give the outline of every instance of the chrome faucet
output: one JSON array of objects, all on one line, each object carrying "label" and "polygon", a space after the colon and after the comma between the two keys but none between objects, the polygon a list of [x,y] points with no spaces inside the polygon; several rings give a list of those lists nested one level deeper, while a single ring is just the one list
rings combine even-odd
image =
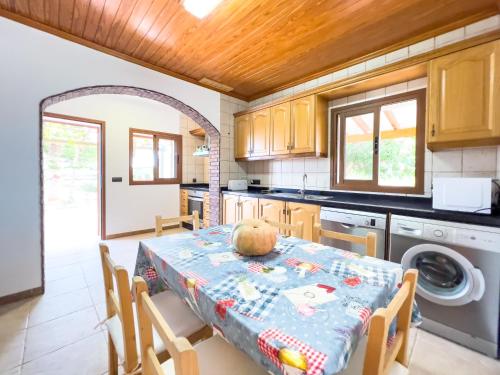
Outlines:
[{"label": "chrome faucet", "polygon": [[303,188],[300,190],[299,191],[301,195],[301,198],[304,199],[305,199],[306,188],[307,178],[307,174],[304,174],[303,177]]}]

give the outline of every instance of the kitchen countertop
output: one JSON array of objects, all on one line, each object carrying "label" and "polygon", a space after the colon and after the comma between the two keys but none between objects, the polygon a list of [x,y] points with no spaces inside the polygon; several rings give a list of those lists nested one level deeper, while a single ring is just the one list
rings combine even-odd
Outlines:
[{"label": "kitchen countertop", "polygon": [[[325,207],[330,207],[380,213],[390,213],[396,215],[401,215],[431,219],[494,227],[500,227],[500,215],[498,212],[491,215],[457,212],[452,211],[436,210],[432,208],[432,198],[427,198],[383,195],[371,194],[307,190],[306,194],[313,195],[327,196],[332,197],[326,200],[322,199],[307,199],[284,197],[278,197],[262,192],[268,188],[249,187],[247,191],[229,191],[225,188],[221,189],[223,194],[233,194],[260,198],[319,205]],[[297,193],[297,189],[271,189],[276,192],[291,193]]]},{"label": "kitchen countertop", "polygon": [[180,184],[180,188],[183,189],[188,189],[200,191],[204,191],[208,192],[209,190],[209,184],[205,183],[186,183],[184,184]]}]

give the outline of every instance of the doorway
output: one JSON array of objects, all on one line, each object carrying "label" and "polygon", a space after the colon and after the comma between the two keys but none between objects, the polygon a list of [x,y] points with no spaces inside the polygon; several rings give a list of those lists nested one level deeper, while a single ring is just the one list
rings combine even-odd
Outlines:
[{"label": "doorway", "polygon": [[105,227],[104,158],[105,127],[102,121],[59,114],[44,112],[42,122],[43,182],[44,212],[44,237],[46,253],[54,255],[58,253],[71,251],[71,248],[82,247],[89,243],[94,243],[99,239],[105,239],[106,233]]}]

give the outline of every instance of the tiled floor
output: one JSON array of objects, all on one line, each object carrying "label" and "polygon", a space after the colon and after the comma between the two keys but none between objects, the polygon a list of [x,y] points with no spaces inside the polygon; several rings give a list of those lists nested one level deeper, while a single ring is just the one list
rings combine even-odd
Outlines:
[{"label": "tiled floor", "polygon": [[[100,263],[97,244],[86,244],[79,247],[68,249],[66,253],[59,251],[51,253],[47,251],[46,264],[47,290],[44,296],[0,307],[0,374],[13,375],[25,374],[68,375],[94,375],[105,374],[107,369],[107,357],[106,334],[96,325],[104,318],[105,310]],[[415,330],[412,335],[413,339],[411,354],[410,371],[411,375],[439,375],[500,374],[500,362],[484,356],[421,330]],[[144,235],[108,241],[112,256],[116,262],[126,267],[132,275],[139,240],[149,235]]]}]

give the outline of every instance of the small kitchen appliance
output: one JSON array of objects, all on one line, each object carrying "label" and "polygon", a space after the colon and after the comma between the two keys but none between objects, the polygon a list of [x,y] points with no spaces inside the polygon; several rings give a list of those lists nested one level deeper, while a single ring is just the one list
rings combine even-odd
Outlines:
[{"label": "small kitchen appliance", "polygon": [[468,212],[482,214],[491,214],[492,205],[496,205],[498,198],[498,184],[490,178],[468,178],[458,177],[454,178],[433,178],[433,209]]},{"label": "small kitchen appliance", "polygon": [[247,190],[248,188],[248,181],[246,180],[229,180],[228,183],[228,190],[233,191],[240,191]]}]

